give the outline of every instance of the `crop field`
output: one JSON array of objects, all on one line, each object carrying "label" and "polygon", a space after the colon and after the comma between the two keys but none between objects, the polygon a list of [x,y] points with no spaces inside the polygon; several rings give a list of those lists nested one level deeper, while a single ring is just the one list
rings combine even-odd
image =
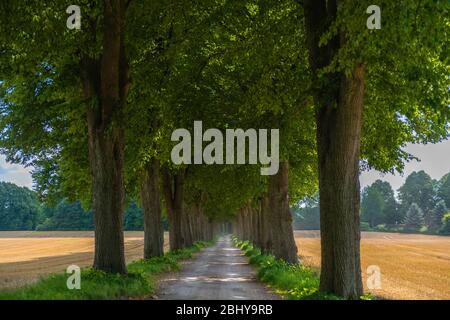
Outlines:
[{"label": "crop field", "polygon": [[[93,261],[94,239],[94,233],[89,231],[59,231],[53,232],[17,231],[2,231],[0,234],[0,289],[11,288],[34,282],[42,276],[57,272],[64,272],[68,266],[73,264],[83,267],[91,266]],[[125,249],[127,262],[140,259],[143,255],[143,232],[136,232],[125,232]],[[168,233],[165,236],[165,249],[168,250]]]},{"label": "crop field", "polygon": [[[363,280],[366,292],[370,292],[378,297],[390,299],[450,299],[450,237],[386,233],[366,232],[362,234],[362,245],[361,245]],[[36,281],[39,277],[58,272],[64,272],[69,265],[74,264],[82,267],[91,266],[93,259],[93,247],[94,243],[93,232],[86,231],[48,232],[21,232],[0,232],[0,289],[13,288]],[[320,240],[318,231],[296,231],[295,235],[300,257],[304,264],[316,268],[320,267]],[[141,258],[143,249],[143,232],[125,232],[126,260],[130,262]],[[381,272],[381,289],[368,290],[366,283],[367,276],[366,272],[368,265],[377,265]],[[168,250],[168,233],[165,237],[165,249]]]},{"label": "crop field", "polygon": [[[438,236],[371,232],[363,232],[361,244],[362,267],[363,283],[366,291],[385,299],[450,299],[450,237]],[[316,268],[320,267],[320,240],[318,231],[295,231],[295,237],[300,256],[303,263]],[[369,265],[375,265],[379,267],[381,272],[381,289],[368,290],[366,285],[367,275],[366,270]]]}]

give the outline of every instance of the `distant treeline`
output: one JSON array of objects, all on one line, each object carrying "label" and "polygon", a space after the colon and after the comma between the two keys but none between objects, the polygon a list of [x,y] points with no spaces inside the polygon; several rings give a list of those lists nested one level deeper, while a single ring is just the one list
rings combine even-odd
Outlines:
[{"label": "distant treeline", "polygon": [[[389,182],[378,180],[362,190],[361,215],[361,230],[370,231],[416,232],[450,234],[450,172],[439,180],[433,179],[423,171],[410,173],[403,185],[399,188],[397,198]],[[50,207],[40,202],[35,193],[29,189],[5,182],[0,182],[0,230],[90,230],[94,229],[92,212],[84,210],[79,201],[71,203],[61,199],[56,206]],[[302,200],[298,206],[292,208],[294,229],[311,230],[320,229],[319,199],[317,195]],[[133,200],[125,210],[124,223],[125,230],[143,230],[143,218],[141,209]],[[167,221],[164,217],[164,226],[167,230]]]},{"label": "distant treeline", "polygon": [[[83,209],[79,201],[73,202],[68,202],[62,199],[54,207],[50,207],[40,202],[34,191],[27,188],[18,186],[12,183],[4,182],[0,182],[0,230],[36,230],[40,231],[47,230],[94,230],[93,215],[91,211],[87,211]],[[124,226],[125,230],[143,230],[143,214],[141,209],[135,202],[131,202],[125,211],[124,222]]]},{"label": "distant treeline", "polygon": [[[416,232],[450,234],[450,172],[439,180],[434,180],[424,171],[411,173],[400,188],[396,197],[391,185],[385,181],[378,180],[362,190],[361,215],[361,230],[372,231]],[[303,199],[297,207],[292,208],[295,229],[320,229],[319,198],[316,196]]]}]

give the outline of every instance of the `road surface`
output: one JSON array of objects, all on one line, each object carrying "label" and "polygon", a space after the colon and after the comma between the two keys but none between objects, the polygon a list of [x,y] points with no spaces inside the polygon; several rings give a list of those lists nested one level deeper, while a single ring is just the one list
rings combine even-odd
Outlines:
[{"label": "road surface", "polygon": [[244,256],[242,251],[233,246],[230,236],[225,236],[220,238],[215,246],[206,248],[199,253],[195,259],[187,261],[183,266],[180,272],[172,274],[160,280],[157,298],[167,300],[177,299],[184,300],[188,299],[197,300],[271,300],[280,299],[279,296],[271,292],[261,283],[256,280],[256,272],[253,267],[249,265],[248,258]]}]

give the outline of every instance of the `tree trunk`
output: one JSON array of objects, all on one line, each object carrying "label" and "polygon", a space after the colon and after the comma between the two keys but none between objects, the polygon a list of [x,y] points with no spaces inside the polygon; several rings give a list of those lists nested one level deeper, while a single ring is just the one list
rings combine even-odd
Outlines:
[{"label": "tree trunk", "polygon": [[207,221],[202,211],[201,205],[199,204],[193,204],[191,208],[192,212],[192,235],[193,241],[197,241],[206,240],[206,236],[204,236],[203,229],[205,229],[206,231],[207,225]]},{"label": "tree trunk", "polygon": [[88,127],[89,159],[92,178],[92,202],[94,214],[95,230],[95,254],[93,268],[103,271],[122,274],[126,273],[124,250],[123,223],[124,199],[123,165],[124,159],[124,137],[122,121],[122,112],[129,86],[129,75],[124,46],[124,26],[125,0],[111,0],[104,8],[103,52],[100,60],[84,56],[81,60],[81,67],[84,99],[88,102],[87,119]]},{"label": "tree trunk", "polygon": [[270,176],[268,196],[269,194],[270,222],[270,226],[272,230],[272,254],[276,257],[284,260],[289,263],[298,263],[297,251],[292,226],[292,218],[289,207],[288,190],[288,178],[289,166],[287,162],[284,161],[279,164],[281,165],[277,174]]},{"label": "tree trunk", "polygon": [[126,273],[124,250],[123,225],[124,197],[123,174],[123,137],[122,130],[114,128],[110,134],[106,135],[100,132],[92,133],[89,138],[92,151],[91,154],[91,165],[93,176],[93,204],[95,228],[95,251],[94,268],[103,271],[117,273]]},{"label": "tree trunk", "polygon": [[327,73],[319,78],[318,71],[329,64],[345,40],[345,35],[337,35],[325,45],[319,47],[319,39],[336,17],[336,1],[314,0],[306,0],[304,7],[306,32],[311,66],[316,89],[314,96],[315,103],[318,108],[316,116],[320,198],[321,240],[321,266],[320,291],[336,294],[346,298],[358,298],[363,294],[360,263],[360,239],[359,220],[360,198],[359,173],[359,162],[362,118],[364,87],[364,65],[357,63],[351,76],[347,77],[340,73]]},{"label": "tree trunk", "polygon": [[184,169],[175,175],[171,174],[168,169],[163,169],[163,181],[165,200],[166,205],[169,218],[169,235],[170,249],[173,250],[181,249],[185,247],[185,242],[183,238],[183,230],[182,226],[183,220],[184,203],[183,199],[184,195],[184,176],[185,174]]},{"label": "tree trunk", "polygon": [[242,210],[242,214],[243,230],[244,233],[243,236],[245,240],[250,240],[250,234],[249,219],[246,206],[245,206],[240,210]]},{"label": "tree trunk", "polygon": [[321,278],[320,290],[333,293],[350,298],[358,298],[363,294],[362,289],[360,259],[360,215],[359,154],[362,111],[363,83],[364,67],[357,66],[353,74],[353,78],[342,80],[341,101],[337,108],[323,108],[319,111],[317,124],[318,134],[319,177],[322,257]]},{"label": "tree trunk", "polygon": [[161,256],[164,254],[163,248],[164,242],[164,233],[161,216],[160,195],[159,166],[159,160],[154,160],[148,164],[142,178],[140,189],[140,195],[144,221],[144,259],[148,259],[152,257]]},{"label": "tree trunk", "polygon": [[181,227],[182,231],[183,245],[184,247],[188,247],[192,246],[194,241],[193,238],[192,222],[193,216],[192,208],[185,208],[182,213],[182,225]]},{"label": "tree trunk", "polygon": [[260,226],[261,242],[260,247],[261,245],[261,250],[265,253],[271,253],[273,247],[272,234],[272,230],[270,227],[270,220],[269,199],[267,193],[265,193],[261,196],[260,207]]},{"label": "tree trunk", "polygon": [[256,247],[260,248],[261,243],[260,239],[259,220],[259,209],[252,206],[251,209],[252,216],[253,232],[253,243],[254,243]]}]

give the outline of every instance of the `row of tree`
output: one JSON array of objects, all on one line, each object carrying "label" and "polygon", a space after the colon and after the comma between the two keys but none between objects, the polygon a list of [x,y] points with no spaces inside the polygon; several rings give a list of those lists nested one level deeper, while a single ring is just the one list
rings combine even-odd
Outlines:
[{"label": "row of tree", "polygon": [[[425,0],[419,3],[383,1],[383,30],[371,30],[366,27],[368,1],[304,0],[195,1],[181,0],[95,0],[82,3],[82,30],[66,29],[66,0],[22,1],[5,0],[0,3],[0,149],[10,161],[32,166],[36,190],[46,200],[63,197],[81,201],[93,209],[95,230],[94,268],[110,272],[126,273],[123,234],[123,216],[126,198],[137,199],[143,208],[145,239],[144,258],[162,254],[161,211],[166,209],[169,222],[170,248],[179,249],[198,239],[209,239],[220,221],[232,220],[239,235],[257,242],[262,248],[290,262],[297,261],[288,204],[319,191],[322,259],[320,290],[351,298],[358,298],[362,293],[359,247],[360,190],[358,177],[361,164],[384,171],[399,170],[410,156],[401,149],[406,142],[436,142],[448,137],[449,93],[448,1]],[[171,134],[177,127],[192,130],[194,120],[202,120],[205,127],[223,130],[227,128],[276,128],[280,130],[280,168],[276,176],[262,177],[258,166],[174,165],[170,160]]]},{"label": "row of tree", "polygon": [[[27,188],[21,187],[11,183],[4,182],[0,182],[0,230],[40,230],[94,230],[94,224],[92,212],[83,208],[80,201],[76,201],[71,203],[65,200],[61,200],[51,206],[41,202],[35,193]],[[124,230],[143,230],[143,211],[133,200],[127,207],[124,213]],[[167,219],[164,215],[163,220],[164,229],[167,230]]]},{"label": "row of tree", "polygon": [[[445,215],[450,212],[447,204],[450,199],[450,173],[446,174],[439,180],[434,180],[423,171],[411,173],[406,179],[404,184],[400,187],[397,196],[389,182],[378,180],[371,185],[366,187],[362,190],[361,213],[361,226],[363,230],[396,231],[421,231],[432,233],[444,232],[447,227],[443,220]],[[320,230],[319,196],[315,195],[306,197],[297,203],[292,209],[294,229]]]},{"label": "row of tree", "polygon": [[449,212],[448,205],[450,205],[450,173],[444,176],[439,180],[434,180],[424,171],[412,172],[406,179],[404,184],[398,189],[398,202],[390,183],[378,180],[370,186],[366,187],[363,191],[362,208],[362,220],[368,223],[371,228],[380,225],[384,225],[388,227],[394,227],[400,225],[405,225],[406,229],[417,231],[424,227],[431,232],[438,232],[442,226],[442,220],[445,214]]}]

